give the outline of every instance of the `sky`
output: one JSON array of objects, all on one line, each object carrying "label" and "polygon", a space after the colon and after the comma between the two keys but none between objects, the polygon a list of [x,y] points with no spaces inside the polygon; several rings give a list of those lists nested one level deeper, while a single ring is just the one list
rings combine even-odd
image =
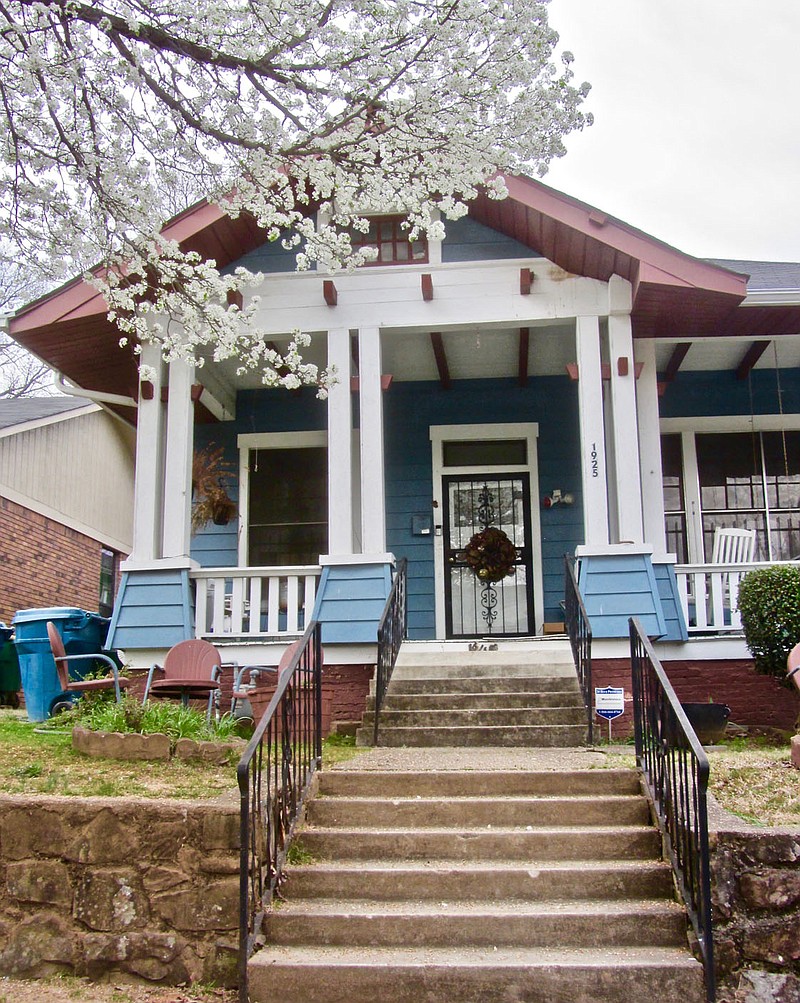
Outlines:
[{"label": "sky", "polygon": [[548,21],[560,33],[559,49],[573,52],[576,82],[588,80],[593,87],[585,106],[595,115],[595,125],[566,139],[567,155],[553,163],[542,181],[695,256],[800,262],[800,0],[550,0]]}]

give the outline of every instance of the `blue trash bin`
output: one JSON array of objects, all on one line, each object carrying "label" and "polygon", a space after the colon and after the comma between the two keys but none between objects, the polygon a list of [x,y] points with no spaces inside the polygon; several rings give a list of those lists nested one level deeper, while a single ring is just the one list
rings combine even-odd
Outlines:
[{"label": "blue trash bin", "polygon": [[[103,647],[110,622],[108,618],[74,607],[19,610],[12,620],[15,631],[15,646],[18,657],[23,691],[29,720],[40,721],[47,719],[56,704],[73,700],[73,696],[62,691],[47,634],[46,622],[51,621],[59,628],[67,655],[99,652]],[[91,669],[93,663],[89,661],[69,667],[72,678],[82,678],[83,672]]]}]

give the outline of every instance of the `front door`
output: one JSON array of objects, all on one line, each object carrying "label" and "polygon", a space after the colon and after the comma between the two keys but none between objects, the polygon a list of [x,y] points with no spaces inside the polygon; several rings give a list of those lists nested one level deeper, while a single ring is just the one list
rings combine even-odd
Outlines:
[{"label": "front door", "polygon": [[524,636],[534,633],[533,566],[530,496],[530,478],[528,473],[445,475],[442,479],[446,634],[451,638],[464,638]]}]

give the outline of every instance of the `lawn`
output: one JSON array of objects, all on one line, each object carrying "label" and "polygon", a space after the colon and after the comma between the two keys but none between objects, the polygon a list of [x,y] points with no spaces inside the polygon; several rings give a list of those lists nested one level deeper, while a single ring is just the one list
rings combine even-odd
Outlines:
[{"label": "lawn", "polygon": [[[72,749],[71,729],[58,727],[58,718],[49,723],[36,724],[28,722],[23,712],[0,708],[0,793],[21,794],[50,794],[80,796],[128,796],[152,798],[168,797],[178,799],[210,799],[237,792],[236,773],[238,753],[234,753],[228,763],[220,765],[174,759],[168,760],[127,762],[86,756]],[[327,765],[346,760],[356,753],[353,739],[333,735],[323,746],[323,763]]]}]

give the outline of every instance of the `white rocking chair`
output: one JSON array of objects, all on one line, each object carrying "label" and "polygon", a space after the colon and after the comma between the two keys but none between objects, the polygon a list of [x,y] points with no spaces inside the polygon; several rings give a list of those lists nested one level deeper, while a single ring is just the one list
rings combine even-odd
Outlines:
[{"label": "white rocking chair", "polygon": [[[715,624],[717,628],[741,630],[741,620],[738,610],[738,590],[743,571],[735,570],[728,572],[716,570],[710,575],[710,589],[707,598],[707,610],[708,622]],[[752,562],[755,548],[756,536],[755,530],[726,527],[715,527],[711,565],[740,565]]]},{"label": "white rocking chair", "polygon": [[754,552],[756,535],[755,530],[724,527],[715,527],[711,564],[731,564],[748,563],[752,561]]}]

